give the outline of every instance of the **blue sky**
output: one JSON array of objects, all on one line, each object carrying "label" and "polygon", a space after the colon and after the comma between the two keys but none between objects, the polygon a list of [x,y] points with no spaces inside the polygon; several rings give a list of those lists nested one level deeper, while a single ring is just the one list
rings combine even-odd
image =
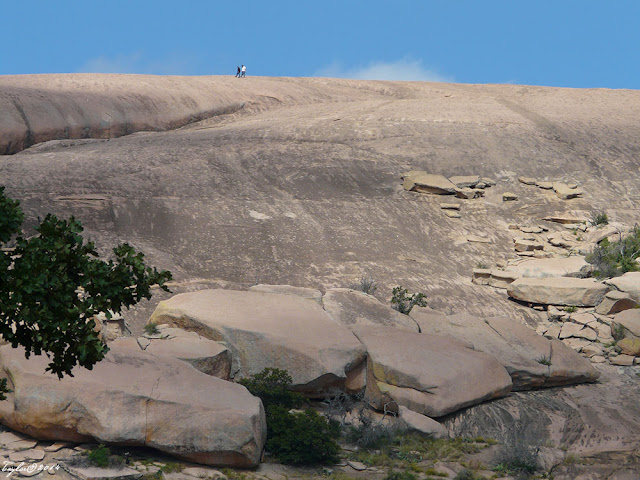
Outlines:
[{"label": "blue sky", "polygon": [[400,80],[428,80],[470,83],[510,83],[574,87],[640,88],[640,1],[542,0],[438,0],[377,0],[359,1],[339,0],[253,1],[183,0],[179,1],[111,0],[107,2],[64,0],[0,0],[0,13],[4,21],[0,33],[0,74],[98,72],[191,75],[234,74],[236,65],[246,63],[248,75],[283,76],[322,76]]}]

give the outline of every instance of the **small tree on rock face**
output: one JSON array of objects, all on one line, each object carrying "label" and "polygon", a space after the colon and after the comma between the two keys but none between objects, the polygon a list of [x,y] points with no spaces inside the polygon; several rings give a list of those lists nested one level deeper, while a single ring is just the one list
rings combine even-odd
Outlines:
[{"label": "small tree on rock face", "polygon": [[168,291],[164,283],[172,278],[170,272],[147,267],[144,262],[144,255],[126,243],[113,248],[114,258],[106,262],[99,258],[93,242],[85,242],[81,235],[83,225],[72,217],[68,220],[61,220],[50,214],[36,227],[37,235],[27,238],[20,235],[24,216],[17,202],[4,196],[4,187],[0,187],[0,246],[4,247],[14,237],[13,248],[3,248],[0,252],[0,335],[14,347],[23,346],[27,355],[46,353],[52,361],[46,369],[62,378],[64,374],[72,375],[72,368],[77,365],[90,369],[105,356],[108,349],[99,339],[92,316],[105,311],[107,318],[137,303],[142,299],[151,297],[150,287],[155,284]]},{"label": "small tree on rock face", "polygon": [[427,306],[426,294],[421,293],[417,293],[410,295],[407,289],[405,289],[401,286],[397,286],[392,291],[392,295],[391,304],[392,308],[403,314],[407,315],[410,313],[414,306],[425,307]]}]

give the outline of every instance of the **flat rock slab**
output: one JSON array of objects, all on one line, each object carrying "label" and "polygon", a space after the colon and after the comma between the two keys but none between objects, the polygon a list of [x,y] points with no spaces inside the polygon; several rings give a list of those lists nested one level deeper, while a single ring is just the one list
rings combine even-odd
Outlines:
[{"label": "flat rock slab", "polygon": [[472,188],[476,186],[480,181],[480,177],[476,175],[472,175],[468,176],[453,176],[448,179],[459,188]]},{"label": "flat rock slab", "polygon": [[117,469],[113,468],[83,467],[64,465],[64,469],[77,478],[84,480],[132,480],[142,478],[143,474],[133,469],[126,467]]},{"label": "flat rock slab", "polygon": [[439,417],[471,405],[505,395],[512,389],[511,377],[500,363],[489,355],[471,350],[462,343],[450,338],[385,327],[360,326],[355,331],[358,337],[366,345],[368,353],[367,382],[365,398],[370,405],[379,410],[404,406],[413,411],[431,417]]},{"label": "flat rock slab", "polygon": [[435,315],[420,308],[414,308],[410,315],[419,323],[422,332],[434,335],[444,335],[469,344],[476,350],[492,355],[504,366],[511,376],[515,390],[523,390],[596,381],[599,373],[591,366],[590,362],[557,340],[549,339],[536,334],[533,330],[515,321],[502,317],[481,318],[468,315]]},{"label": "flat rock slab", "polygon": [[231,355],[228,349],[219,343],[200,336],[196,333],[174,328],[160,328],[160,334],[155,338],[145,338],[121,337],[113,341],[110,345],[116,344],[134,350],[140,349],[154,355],[176,358],[186,362],[205,374],[228,380],[230,375],[231,367]]},{"label": "flat rock slab", "polygon": [[216,290],[202,290],[196,292],[181,294],[159,303],[148,323],[167,324],[187,330],[195,331],[202,336],[217,341],[223,341],[232,354],[232,370],[236,378],[244,378],[258,373],[267,367],[287,370],[293,378],[294,389],[310,395],[319,395],[331,388],[361,388],[365,385],[350,385],[350,378],[364,363],[365,349],[351,331],[333,320],[315,301],[290,295],[250,291]]},{"label": "flat rock slab", "polygon": [[382,303],[372,296],[350,289],[339,288],[327,290],[322,302],[325,310],[331,318],[347,328],[352,329],[358,325],[387,326],[419,332],[418,324],[410,317],[401,313]]},{"label": "flat rock slab", "polygon": [[403,186],[405,190],[419,192],[419,193],[442,194],[454,194],[456,191],[456,185],[442,175],[430,174],[423,171],[411,171],[404,175]]},{"label": "flat rock slab", "polygon": [[554,215],[547,217],[543,218],[543,220],[556,223],[563,224],[563,225],[570,224],[579,224],[586,223],[589,219],[581,217],[576,217],[569,215]]},{"label": "flat rock slab", "polygon": [[48,361],[47,357],[32,355],[28,360],[24,358],[24,350],[7,345],[0,348],[0,373],[9,378],[9,387],[13,390],[0,405],[0,421],[11,428],[43,439],[80,442],[96,442],[151,447],[177,457],[203,464],[248,467],[258,466],[266,438],[266,425],[262,403],[242,386],[201,373],[186,363],[173,358],[157,356],[113,345],[105,358],[90,371],[82,368],[74,368],[74,377],[66,377],[61,380],[45,371]]},{"label": "flat rock slab", "polygon": [[583,257],[579,256],[545,258],[525,260],[515,265],[510,265],[504,270],[516,273],[521,277],[535,278],[558,277],[572,277],[583,278],[588,276],[593,267],[585,261]]},{"label": "flat rock slab", "polygon": [[27,450],[23,450],[10,453],[9,459],[14,462],[37,461],[43,460],[45,456],[45,451],[41,449],[31,449]]},{"label": "flat rock slab", "polygon": [[567,277],[551,278],[520,278],[510,284],[507,290],[508,295],[517,300],[538,304],[578,306],[594,306],[600,303],[609,289],[607,285],[592,280]]}]

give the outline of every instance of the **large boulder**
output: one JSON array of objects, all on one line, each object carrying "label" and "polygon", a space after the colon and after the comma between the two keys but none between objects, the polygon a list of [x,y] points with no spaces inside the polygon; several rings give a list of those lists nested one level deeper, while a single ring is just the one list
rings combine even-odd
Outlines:
[{"label": "large boulder", "polygon": [[202,337],[194,332],[188,332],[180,329],[163,326],[159,326],[159,333],[136,338],[132,337],[119,337],[112,343],[135,351],[142,350],[157,356],[167,356],[179,359],[189,363],[195,368],[203,373],[227,380],[229,379],[231,367],[231,356],[229,350],[219,343]]},{"label": "large boulder", "polygon": [[320,395],[330,388],[343,388],[349,391],[357,391],[364,387],[363,373],[365,354],[365,348],[349,330],[335,321],[313,300],[292,295],[250,291],[219,290],[205,290],[177,295],[160,303],[148,323],[166,324],[195,332],[204,337],[221,342],[232,352],[232,377],[243,378],[256,374],[268,367],[288,370],[293,379],[293,385],[295,389],[308,395]]},{"label": "large boulder", "polygon": [[531,329],[515,321],[501,317],[481,318],[469,315],[434,315],[418,307],[410,313],[420,326],[423,333],[448,336],[471,345],[475,350],[492,355],[504,366],[511,376],[514,390],[528,390],[534,388],[546,387],[596,381],[599,373],[594,369],[589,361],[558,340],[550,340],[537,334]]},{"label": "large boulder", "polygon": [[632,309],[637,306],[637,302],[628,294],[617,290],[613,290],[608,292],[603,300],[596,308],[596,313],[603,315],[615,314],[625,310]]},{"label": "large boulder", "polygon": [[616,288],[616,289],[629,294],[637,303],[640,303],[640,272],[627,272],[621,276],[607,280],[606,283]]},{"label": "large boulder", "polygon": [[114,343],[105,358],[92,369],[74,368],[73,377],[68,376],[60,380],[45,369],[50,360],[45,356],[32,355],[27,361],[23,348],[0,347],[0,366],[2,376],[8,378],[9,393],[7,400],[0,402],[0,416],[2,423],[13,429],[40,439],[80,442],[92,441],[111,444],[151,447],[186,460],[211,465],[242,467],[253,467],[259,464],[266,437],[266,423],[262,403],[242,386],[201,373],[180,360],[138,352]]},{"label": "large boulder", "polygon": [[404,175],[403,186],[405,190],[423,193],[438,194],[455,194],[457,188],[455,184],[442,175],[430,174],[423,171],[410,171]]},{"label": "large boulder", "polygon": [[372,296],[355,290],[343,288],[329,289],[323,297],[324,309],[334,320],[350,329],[360,325],[374,325],[396,327],[418,332],[419,330],[417,323],[410,317],[401,313],[382,303]]},{"label": "large boulder", "polygon": [[567,277],[549,277],[547,278],[521,278],[511,283],[507,289],[508,295],[517,300],[536,304],[582,306],[594,306],[599,304],[609,290],[608,286],[590,279],[583,279]]},{"label": "large boulder", "polygon": [[591,265],[585,261],[583,257],[579,256],[570,256],[568,257],[563,257],[528,259],[513,265],[508,266],[505,270],[509,272],[517,273],[521,277],[539,278],[552,277],[574,277],[583,278],[588,276],[592,269]]},{"label": "large boulder", "polygon": [[489,355],[469,349],[464,344],[453,339],[388,327],[360,326],[355,329],[355,333],[368,349],[367,385],[364,397],[370,405],[379,410],[397,410],[401,406],[430,417],[439,417],[471,405],[508,394],[512,387],[511,377],[500,363]]}]

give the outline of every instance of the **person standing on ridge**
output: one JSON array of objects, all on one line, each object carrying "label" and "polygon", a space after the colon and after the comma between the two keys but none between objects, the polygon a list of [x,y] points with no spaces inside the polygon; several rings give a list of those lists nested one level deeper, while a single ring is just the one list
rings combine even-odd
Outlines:
[{"label": "person standing on ridge", "polygon": [[242,65],[241,72],[241,77],[245,77],[246,75],[246,66],[244,65]]},{"label": "person standing on ridge", "polygon": [[240,66],[237,66],[237,72],[235,76],[237,77],[235,78],[239,78],[241,74],[241,70]]}]

